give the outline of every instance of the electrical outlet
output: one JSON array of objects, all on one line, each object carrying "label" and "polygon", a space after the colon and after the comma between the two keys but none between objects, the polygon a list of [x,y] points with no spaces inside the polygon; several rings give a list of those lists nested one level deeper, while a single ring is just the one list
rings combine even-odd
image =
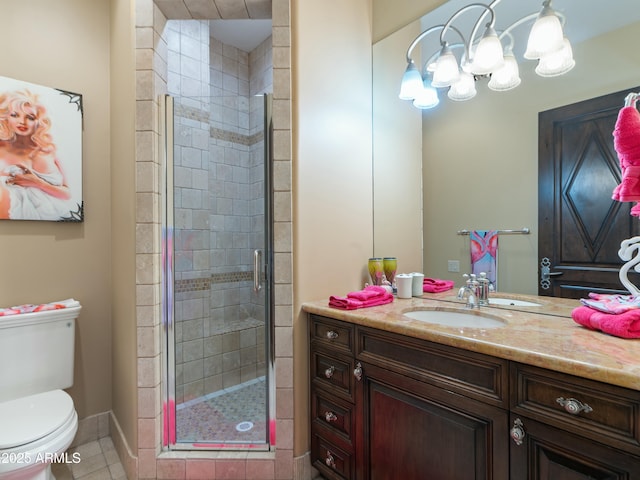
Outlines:
[{"label": "electrical outlet", "polygon": [[460,262],[457,260],[448,260],[448,272],[460,272]]}]

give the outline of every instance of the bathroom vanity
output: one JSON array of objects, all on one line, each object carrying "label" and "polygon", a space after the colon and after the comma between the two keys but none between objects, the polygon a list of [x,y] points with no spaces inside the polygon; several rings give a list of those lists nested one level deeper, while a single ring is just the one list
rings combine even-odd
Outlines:
[{"label": "bathroom vanity", "polygon": [[[348,311],[329,308],[325,300],[302,305],[309,316],[311,400],[311,457],[313,465],[328,479],[467,479],[526,480],[627,479],[640,478],[640,340],[625,340],[582,328],[569,317],[572,309],[579,304],[574,300],[539,297],[526,297],[535,307],[492,306],[467,311],[447,293],[395,301],[384,306]],[[412,319],[404,314],[413,311],[436,311],[443,315],[465,313],[469,317],[469,325],[455,327]],[[482,327],[484,317],[498,322],[498,326]]]}]

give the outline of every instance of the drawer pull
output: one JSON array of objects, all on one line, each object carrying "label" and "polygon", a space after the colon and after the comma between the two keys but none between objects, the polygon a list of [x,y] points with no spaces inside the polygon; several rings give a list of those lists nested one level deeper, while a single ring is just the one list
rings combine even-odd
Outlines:
[{"label": "drawer pull", "polygon": [[577,415],[581,412],[588,413],[594,411],[588,404],[584,404],[581,402],[573,398],[566,399],[562,397],[556,399],[557,403],[564,407],[565,411],[573,415]]},{"label": "drawer pull", "polygon": [[332,340],[334,340],[338,338],[339,336],[340,335],[336,332],[332,330],[328,331],[327,331],[326,335],[327,339]]},{"label": "drawer pull", "polygon": [[359,381],[362,379],[363,374],[363,370],[361,365],[362,364],[358,362],[356,365],[356,367],[353,372],[355,378]]},{"label": "drawer pull", "polygon": [[332,377],[335,371],[335,367],[333,366],[331,366],[325,370],[325,377],[329,379]]},{"label": "drawer pull", "polygon": [[336,467],[335,460],[330,451],[327,451],[325,462],[325,464],[331,468],[335,468]]},{"label": "drawer pull", "polygon": [[510,436],[514,443],[518,446],[522,445],[524,439],[526,435],[522,421],[518,417],[514,422],[514,424],[510,431]]},{"label": "drawer pull", "polygon": [[328,422],[336,421],[338,417],[333,412],[329,411],[325,412],[325,420]]}]

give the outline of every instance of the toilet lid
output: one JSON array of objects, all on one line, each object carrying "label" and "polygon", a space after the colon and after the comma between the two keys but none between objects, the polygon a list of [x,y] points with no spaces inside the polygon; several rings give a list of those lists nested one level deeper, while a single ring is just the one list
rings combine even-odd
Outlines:
[{"label": "toilet lid", "polygon": [[74,412],[74,406],[71,397],[65,392],[60,389],[41,393],[4,402],[0,402],[0,440],[0,449],[7,449],[32,442],[50,434],[67,422]]}]

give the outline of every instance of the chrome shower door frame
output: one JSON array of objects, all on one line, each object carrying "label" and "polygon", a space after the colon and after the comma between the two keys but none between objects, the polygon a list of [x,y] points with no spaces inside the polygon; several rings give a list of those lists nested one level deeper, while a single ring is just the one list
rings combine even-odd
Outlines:
[{"label": "chrome shower door frame", "polygon": [[197,442],[193,443],[179,442],[176,436],[176,367],[174,293],[174,200],[174,99],[169,95],[162,96],[159,100],[159,126],[160,130],[159,157],[163,163],[161,167],[162,216],[163,222],[161,229],[162,268],[161,277],[161,313],[163,337],[162,354],[162,413],[163,431],[162,446],[164,450],[237,450],[266,451],[275,449],[275,390],[274,306],[273,291],[274,278],[273,271],[273,179],[272,175],[273,151],[272,98],[271,94],[264,94],[264,213],[264,250],[260,249],[255,250],[257,258],[254,262],[253,283],[255,291],[264,291],[266,388],[266,437],[264,443],[230,444]]}]

